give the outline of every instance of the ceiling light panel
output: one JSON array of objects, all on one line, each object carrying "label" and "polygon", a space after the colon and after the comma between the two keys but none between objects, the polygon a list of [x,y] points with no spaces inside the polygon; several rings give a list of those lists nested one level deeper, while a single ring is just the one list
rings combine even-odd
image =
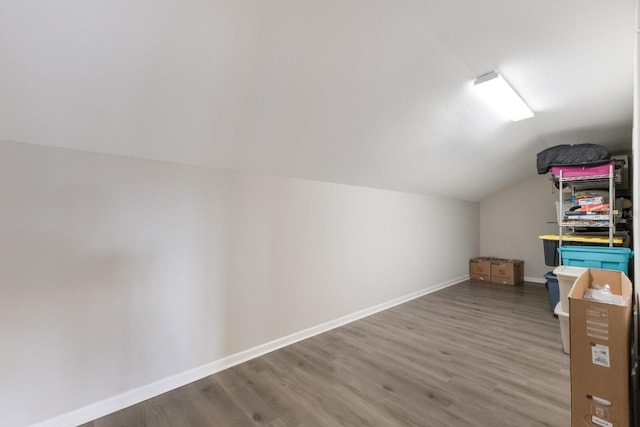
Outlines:
[{"label": "ceiling light panel", "polygon": [[479,94],[502,115],[510,118],[513,122],[533,117],[534,113],[503,77],[499,73],[494,71],[477,78],[474,83],[474,87]]}]

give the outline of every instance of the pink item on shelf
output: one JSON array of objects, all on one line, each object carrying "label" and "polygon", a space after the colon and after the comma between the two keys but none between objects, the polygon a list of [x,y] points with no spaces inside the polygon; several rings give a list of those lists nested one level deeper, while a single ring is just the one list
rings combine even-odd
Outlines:
[{"label": "pink item on shelf", "polygon": [[611,161],[611,162],[595,166],[555,166],[551,167],[551,172],[554,178],[559,177],[561,169],[562,171],[563,178],[584,178],[600,176],[608,176],[610,172],[610,166],[612,166],[615,173],[615,161]]}]

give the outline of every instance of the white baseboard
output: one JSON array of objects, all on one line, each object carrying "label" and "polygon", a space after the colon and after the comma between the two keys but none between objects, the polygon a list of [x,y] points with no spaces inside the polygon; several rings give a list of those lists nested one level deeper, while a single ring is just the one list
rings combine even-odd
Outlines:
[{"label": "white baseboard", "polygon": [[544,284],[546,283],[546,280],[543,276],[542,278],[538,277],[525,276],[524,279],[526,282],[530,282]]},{"label": "white baseboard", "polygon": [[469,279],[468,275],[430,286],[422,290],[353,313],[295,333],[212,362],[201,366],[160,380],[78,409],[32,425],[32,427],[68,427],[85,423],[133,405],[234,366],[268,353],[335,328],[406,302]]}]

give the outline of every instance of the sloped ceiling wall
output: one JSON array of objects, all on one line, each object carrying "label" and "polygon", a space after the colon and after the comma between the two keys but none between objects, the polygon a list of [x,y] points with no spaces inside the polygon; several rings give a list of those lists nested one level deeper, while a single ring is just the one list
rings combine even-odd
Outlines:
[{"label": "sloped ceiling wall", "polygon": [[[595,142],[616,148],[630,146],[632,103],[633,34],[633,0],[610,2],[580,0],[521,2],[455,0],[398,2],[353,0],[330,2],[205,0],[172,1],[40,0],[25,2],[4,2],[0,19],[0,55],[3,59],[0,82],[0,139],[221,168],[479,200],[509,182],[534,173],[534,153],[557,143]],[[472,91],[473,78],[497,68],[536,111],[536,117],[516,124],[495,115]]]}]

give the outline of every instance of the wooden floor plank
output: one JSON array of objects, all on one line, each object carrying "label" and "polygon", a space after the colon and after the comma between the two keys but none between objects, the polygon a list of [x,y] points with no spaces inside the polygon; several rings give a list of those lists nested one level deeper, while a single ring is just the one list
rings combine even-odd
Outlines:
[{"label": "wooden floor plank", "polygon": [[533,284],[513,286],[466,281],[292,345],[89,423],[84,427],[141,426],[391,426],[531,426],[564,427],[570,424],[569,357],[563,353],[558,320],[552,315],[544,286]]}]

